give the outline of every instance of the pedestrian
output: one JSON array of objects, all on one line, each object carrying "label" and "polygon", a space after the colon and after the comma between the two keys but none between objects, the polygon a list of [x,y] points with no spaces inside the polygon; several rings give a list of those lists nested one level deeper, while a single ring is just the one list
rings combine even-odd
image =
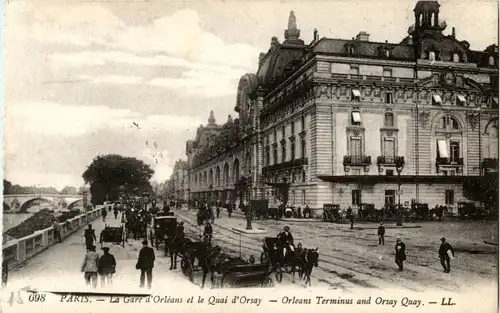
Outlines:
[{"label": "pedestrian", "polygon": [[103,247],[102,250],[103,250],[103,254],[100,258],[99,263],[99,274],[101,277],[101,286],[104,287],[106,283],[106,281],[108,285],[112,285],[112,277],[113,275],[116,271],[116,261],[113,255],[109,253],[109,247]]},{"label": "pedestrian", "polygon": [[350,227],[351,231],[353,229],[354,217],[353,211],[351,207],[349,206],[347,210],[347,216],[350,222]]},{"label": "pedestrian", "polygon": [[229,204],[227,208],[228,213],[228,217],[231,218],[232,213],[233,209],[233,205],[231,204]]},{"label": "pedestrian", "polygon": [[7,259],[3,259],[2,264],[2,287],[6,287],[7,286],[8,278],[8,261]]},{"label": "pedestrian", "polygon": [[62,242],[61,233],[61,229],[60,225],[57,220],[55,222],[54,220],[53,227],[54,239],[58,241],[60,243]]},{"label": "pedestrian", "polygon": [[102,219],[104,223],[106,220],[107,213],[106,208],[107,207],[103,207],[101,211]]},{"label": "pedestrian", "polygon": [[96,247],[92,245],[89,247],[88,251],[85,256],[81,268],[81,272],[84,272],[84,276],[87,286],[94,288],[98,287],[97,286],[97,277],[99,266],[99,256],[96,252]]},{"label": "pedestrian", "polygon": [[139,253],[138,260],[135,268],[141,270],[140,281],[140,287],[143,289],[146,276],[147,278],[148,289],[151,289],[153,277],[152,273],[154,265],[155,257],[154,251],[150,246],[149,248],[147,240],[142,241],[143,247]]},{"label": "pedestrian", "polygon": [[395,263],[398,265],[399,271],[403,271],[403,262],[406,260],[405,245],[402,240],[400,236],[398,236],[396,240],[395,251]]},{"label": "pedestrian", "polygon": [[114,209],[114,215],[116,221],[118,214],[118,208],[115,204]]},{"label": "pedestrian", "polygon": [[445,273],[450,273],[451,268],[450,267],[450,259],[454,258],[454,252],[452,246],[448,243],[444,237],[442,238],[441,239],[441,245],[440,245],[438,254],[439,254],[440,261]]},{"label": "pedestrian", "polygon": [[218,203],[217,202],[216,209],[216,217],[219,218],[220,216],[220,208]]},{"label": "pedestrian", "polygon": [[204,230],[203,235],[206,239],[210,245],[212,237],[213,233],[213,229],[210,223],[210,222],[207,221]]},{"label": "pedestrian", "polygon": [[96,239],[95,230],[93,229],[91,224],[89,224],[87,229],[85,230],[84,235],[86,243],[86,248],[87,250],[94,245],[94,241],[96,241]]},{"label": "pedestrian", "polygon": [[380,226],[378,227],[378,231],[379,245],[385,245],[385,239],[384,241],[385,231],[385,227],[383,226],[383,222],[380,222]]}]

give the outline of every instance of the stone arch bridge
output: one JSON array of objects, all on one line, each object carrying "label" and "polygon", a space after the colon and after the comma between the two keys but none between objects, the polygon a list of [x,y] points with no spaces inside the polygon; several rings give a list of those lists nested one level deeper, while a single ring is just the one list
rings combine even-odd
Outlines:
[{"label": "stone arch bridge", "polygon": [[79,204],[83,206],[83,195],[69,195],[47,194],[14,194],[12,195],[3,195],[3,210],[5,211],[17,213],[33,213],[39,210],[39,208],[31,208],[30,206],[34,201],[38,200],[47,204],[55,206],[56,209],[71,209]]}]

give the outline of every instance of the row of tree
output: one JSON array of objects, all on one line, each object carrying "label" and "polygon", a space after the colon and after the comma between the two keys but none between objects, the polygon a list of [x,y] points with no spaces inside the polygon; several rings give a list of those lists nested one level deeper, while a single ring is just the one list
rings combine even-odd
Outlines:
[{"label": "row of tree", "polygon": [[125,194],[136,196],[141,196],[145,191],[154,196],[154,191],[151,185],[150,180],[154,173],[153,169],[142,161],[132,157],[126,157],[115,154],[107,154],[109,155],[98,156],[95,158],[82,175],[85,182],[90,185],[91,201],[93,205],[101,204],[105,201],[115,201],[119,199],[120,195]]},{"label": "row of tree", "polygon": [[81,194],[84,189],[83,187],[79,188],[68,186],[65,187],[60,191],[53,187],[45,187],[27,186],[23,186],[16,184],[13,185],[10,181],[3,179],[3,194],[7,195],[12,194]]}]

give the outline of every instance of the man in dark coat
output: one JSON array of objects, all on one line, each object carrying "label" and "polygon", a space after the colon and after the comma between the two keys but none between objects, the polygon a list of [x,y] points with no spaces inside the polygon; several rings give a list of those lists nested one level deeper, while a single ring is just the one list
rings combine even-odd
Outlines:
[{"label": "man in dark coat", "polygon": [[204,238],[209,242],[207,243],[211,243],[211,241],[213,233],[213,229],[210,223],[211,222],[207,222],[205,226],[203,234]]},{"label": "man in dark coat", "polygon": [[103,254],[100,258],[99,263],[99,267],[98,272],[101,277],[101,286],[104,287],[106,282],[110,285],[112,284],[112,277],[116,270],[116,261],[113,255],[109,253],[109,247],[103,247],[102,250],[103,250]]},{"label": "man in dark coat", "polygon": [[353,229],[354,218],[354,214],[352,208],[350,207],[348,207],[346,214],[348,219],[350,222],[350,229]]},{"label": "man in dark coat", "polygon": [[93,229],[91,224],[89,224],[87,229],[85,230],[84,234],[86,245],[86,249],[89,250],[90,248],[90,247],[94,246],[94,241],[96,241],[96,239],[95,230]]},{"label": "man in dark coat", "polygon": [[398,266],[399,267],[399,271],[403,271],[403,263],[406,259],[405,249],[405,245],[402,240],[401,237],[397,237],[396,241],[395,250],[395,262]]},{"label": "man in dark coat", "polygon": [[385,227],[383,226],[383,222],[380,222],[380,227],[379,225],[378,231],[379,245],[385,245],[385,239],[384,241],[385,231]]},{"label": "man in dark coat", "polygon": [[146,239],[142,243],[144,247],[140,250],[138,260],[136,265],[136,269],[141,269],[140,282],[140,288],[144,287],[145,276],[147,276],[148,289],[151,289],[152,281],[153,277],[152,273],[154,265],[155,257],[154,250],[150,247],[148,247],[148,243]]},{"label": "man in dark coat", "polygon": [[441,243],[438,254],[439,254],[440,261],[445,273],[449,273],[451,269],[450,266],[450,256],[447,251],[451,251],[451,254],[454,258],[454,252],[452,246],[448,243],[444,237],[440,239],[442,243]]},{"label": "man in dark coat", "polygon": [[289,226],[284,226],[284,231],[278,234],[277,238],[279,243],[283,250],[283,260],[285,260],[287,251],[295,252],[294,243],[294,239],[290,231],[290,230]]}]

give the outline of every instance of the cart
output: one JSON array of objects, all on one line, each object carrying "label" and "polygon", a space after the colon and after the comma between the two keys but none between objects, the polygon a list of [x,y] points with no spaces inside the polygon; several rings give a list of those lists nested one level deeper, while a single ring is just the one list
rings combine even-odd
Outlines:
[{"label": "cart", "polygon": [[118,244],[124,247],[126,239],[125,230],[123,226],[118,227],[114,227],[106,226],[100,235],[100,240],[101,248],[105,242],[109,243]]},{"label": "cart", "polygon": [[340,222],[342,218],[341,219],[340,210],[340,206],[337,204],[324,204],[323,211],[324,211],[323,215],[323,219],[326,221],[333,222]]},{"label": "cart", "polygon": [[153,220],[153,228],[150,233],[151,245],[156,247],[157,251],[160,243],[166,243],[169,239],[174,238],[176,234],[177,224],[177,220],[175,216],[169,215],[156,216]]},{"label": "cart", "polygon": [[239,288],[244,287],[253,287],[257,286],[262,287],[272,287],[274,284],[270,277],[272,270],[269,264],[237,264],[229,267],[224,270],[221,280],[221,287]]}]

